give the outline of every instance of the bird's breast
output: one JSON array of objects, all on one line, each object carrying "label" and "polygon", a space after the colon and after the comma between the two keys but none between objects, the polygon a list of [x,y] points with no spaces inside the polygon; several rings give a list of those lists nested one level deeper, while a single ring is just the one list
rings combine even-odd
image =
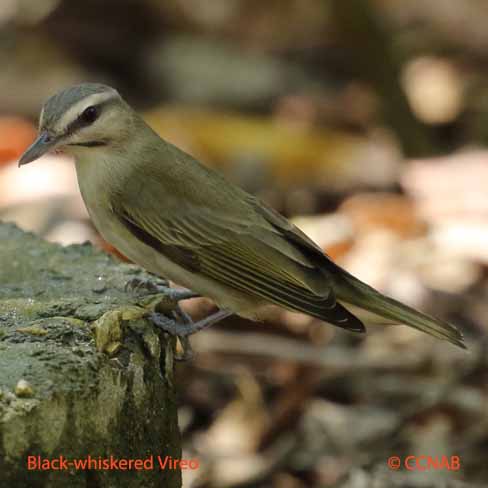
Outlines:
[{"label": "bird's breast", "polygon": [[178,284],[215,300],[218,305],[250,318],[255,318],[256,310],[260,301],[239,292],[200,274],[189,271],[135,237],[112,211],[110,200],[114,187],[114,181],[110,179],[111,170],[103,165],[105,161],[89,161],[77,160],[76,167],[80,191],[90,216],[96,228],[104,239],[135,263],[143,267],[150,272],[168,279]]}]

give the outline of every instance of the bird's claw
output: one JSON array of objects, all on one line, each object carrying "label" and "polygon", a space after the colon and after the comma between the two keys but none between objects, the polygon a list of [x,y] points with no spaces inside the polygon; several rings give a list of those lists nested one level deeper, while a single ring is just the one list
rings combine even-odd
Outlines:
[{"label": "bird's claw", "polygon": [[190,335],[197,331],[199,329],[194,329],[194,322],[185,323],[177,322],[176,320],[169,318],[164,315],[156,313],[151,313],[149,318],[154,325],[165,332],[173,336],[180,338],[186,338]]},{"label": "bird's claw", "polygon": [[190,341],[188,337],[178,337],[183,352],[175,354],[174,358],[178,361],[188,361],[192,359],[193,357],[193,352]]},{"label": "bird's claw", "polygon": [[231,316],[233,312],[223,309],[195,322],[183,311],[178,307],[175,311],[176,316],[181,320],[177,321],[159,313],[154,312],[149,315],[149,320],[156,326],[162,330],[174,336],[180,337],[187,337],[195,333],[205,329],[227,317]]},{"label": "bird's claw", "polygon": [[149,320],[157,327],[167,333],[178,338],[183,349],[183,353],[178,359],[185,359],[192,357],[191,348],[189,340],[189,336],[197,332],[207,328],[223,319],[232,315],[232,312],[222,309],[209,316],[202,319],[194,323],[187,313],[177,307],[174,312],[179,321],[170,318],[164,315],[154,312],[149,315]]},{"label": "bird's claw", "polygon": [[154,313],[149,316],[149,318],[154,325],[166,333],[177,338],[181,346],[182,352],[174,355],[175,359],[179,361],[186,361],[192,359],[193,353],[188,336],[192,333],[190,329],[191,329],[192,322],[186,323],[180,323],[163,315]]},{"label": "bird's claw", "polygon": [[[143,290],[149,293],[154,294],[158,293],[159,287],[165,285],[157,285],[152,281],[148,279],[144,279],[135,277],[126,282],[124,288],[125,292],[137,294]],[[160,282],[163,283],[167,286],[167,282]]]},{"label": "bird's claw", "polygon": [[194,329],[192,320],[187,313],[183,311],[176,305],[178,301],[199,296],[198,294],[186,289],[180,289],[170,288],[167,281],[161,280],[155,283],[154,281],[134,277],[125,284],[124,291],[137,294],[143,291],[149,294],[163,294],[166,298],[175,303],[176,307],[173,312],[179,320],[178,322],[159,313],[153,313],[148,317],[157,327],[166,333],[177,337],[180,343],[182,350],[182,354],[175,354],[174,358],[181,361],[191,359],[193,355],[188,336],[200,329],[198,326]]}]

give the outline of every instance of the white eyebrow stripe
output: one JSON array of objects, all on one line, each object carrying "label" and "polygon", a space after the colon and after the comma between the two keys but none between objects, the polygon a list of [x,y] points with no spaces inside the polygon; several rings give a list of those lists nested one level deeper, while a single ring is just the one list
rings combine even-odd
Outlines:
[{"label": "white eyebrow stripe", "polygon": [[74,122],[85,109],[90,106],[99,104],[118,97],[118,93],[114,90],[109,92],[96,93],[84,98],[68,109],[56,123],[54,128],[55,132],[62,133],[68,127],[70,123]]}]

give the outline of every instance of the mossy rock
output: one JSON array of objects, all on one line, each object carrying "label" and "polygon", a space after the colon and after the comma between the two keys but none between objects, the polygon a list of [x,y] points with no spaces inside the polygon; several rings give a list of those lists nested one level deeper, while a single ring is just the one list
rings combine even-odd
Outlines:
[{"label": "mossy rock", "polygon": [[126,282],[134,277],[149,278],[139,267],[118,262],[87,244],[64,247],[46,242],[9,224],[0,224],[0,486],[31,487],[166,487],[181,487],[181,473],[177,470],[159,470],[155,461],[153,470],[77,469],[71,465],[68,470],[28,470],[28,456],[40,456],[46,459],[99,459],[146,459],[151,456],[181,457],[176,406],[172,381],[172,348],[144,317],[155,297],[137,297],[124,289]]}]

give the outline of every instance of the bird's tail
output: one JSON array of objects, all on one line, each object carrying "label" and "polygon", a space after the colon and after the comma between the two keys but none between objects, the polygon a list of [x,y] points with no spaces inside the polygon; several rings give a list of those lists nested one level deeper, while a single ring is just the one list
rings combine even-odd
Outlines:
[{"label": "bird's tail", "polygon": [[388,319],[394,323],[407,325],[431,335],[440,339],[446,340],[462,348],[466,349],[462,335],[458,329],[451,324],[418,311],[398,301],[384,295],[367,285],[337,266],[337,271],[334,275],[335,286],[334,287],[338,299],[344,302],[351,304]]}]

